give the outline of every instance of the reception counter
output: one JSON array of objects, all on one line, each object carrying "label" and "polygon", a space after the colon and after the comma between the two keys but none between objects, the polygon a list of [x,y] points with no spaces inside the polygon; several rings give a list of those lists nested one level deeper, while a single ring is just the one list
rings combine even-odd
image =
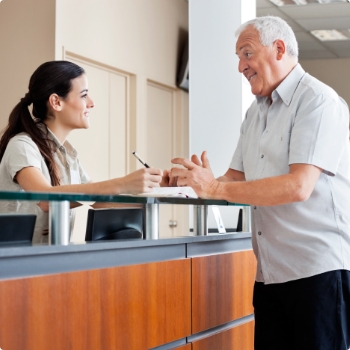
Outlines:
[{"label": "reception counter", "polygon": [[4,246],[0,248],[0,348],[7,350],[87,349],[122,350],[163,349],[200,350],[253,349],[253,322],[252,293],[255,274],[255,260],[251,248],[251,234],[244,233],[218,234],[151,240],[143,239],[79,244],[40,246]]},{"label": "reception counter", "polygon": [[[234,203],[201,199],[169,198],[16,192],[0,192],[0,200],[30,200],[50,202],[50,245],[45,246],[5,244],[0,245],[0,348],[6,350],[64,350],[68,349],[119,350],[175,349],[180,350],[248,350],[253,349],[253,321],[252,294],[256,267],[255,258],[251,249],[251,235],[247,225],[242,225],[245,232],[208,235],[207,219],[208,205],[239,205]],[[136,239],[90,242],[79,244],[69,244],[69,201],[92,201],[142,204],[143,239]],[[159,223],[159,204],[183,204],[194,205],[194,235],[160,240]]]}]

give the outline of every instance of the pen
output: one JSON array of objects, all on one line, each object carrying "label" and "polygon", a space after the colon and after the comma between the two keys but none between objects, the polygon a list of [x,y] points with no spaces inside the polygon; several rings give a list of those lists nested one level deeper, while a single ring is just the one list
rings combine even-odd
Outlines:
[{"label": "pen", "polygon": [[131,153],[141,162],[139,163],[143,164],[146,168],[150,168],[150,166],[141,159],[135,151]]}]

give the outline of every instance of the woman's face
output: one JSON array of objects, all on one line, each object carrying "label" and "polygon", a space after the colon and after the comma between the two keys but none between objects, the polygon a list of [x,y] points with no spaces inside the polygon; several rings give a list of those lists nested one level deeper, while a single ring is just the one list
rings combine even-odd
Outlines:
[{"label": "woman's face", "polygon": [[89,115],[90,109],[94,107],[94,103],[88,94],[88,82],[87,77],[84,73],[82,75],[72,80],[72,89],[64,100],[61,100],[61,109],[59,114],[56,119],[56,123],[57,122],[68,131],[76,129],[87,128],[90,126],[89,119]]}]

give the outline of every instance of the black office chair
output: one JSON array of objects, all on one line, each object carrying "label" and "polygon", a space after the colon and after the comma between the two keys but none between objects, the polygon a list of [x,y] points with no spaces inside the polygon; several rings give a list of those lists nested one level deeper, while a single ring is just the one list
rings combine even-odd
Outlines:
[{"label": "black office chair", "polygon": [[85,241],[111,240],[137,238],[142,238],[142,225],[143,221],[142,210],[141,208],[114,208],[112,209],[89,209],[88,214]]},{"label": "black office chair", "polygon": [[36,215],[24,214],[0,214],[0,244],[25,243],[31,243],[32,241],[36,219]]}]

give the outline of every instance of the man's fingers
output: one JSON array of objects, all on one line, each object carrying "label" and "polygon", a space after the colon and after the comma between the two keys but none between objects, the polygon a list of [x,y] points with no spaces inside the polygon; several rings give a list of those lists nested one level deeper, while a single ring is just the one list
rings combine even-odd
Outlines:
[{"label": "man's fingers", "polygon": [[177,168],[172,168],[171,171],[171,177],[186,177],[187,173],[188,175],[188,171],[187,169]]},{"label": "man's fingers", "polygon": [[191,160],[193,163],[199,166],[200,166],[202,165],[197,155],[192,155]]},{"label": "man's fingers", "polygon": [[177,184],[179,187],[187,186],[187,178],[183,177],[179,178],[178,177]]},{"label": "man's fingers", "polygon": [[169,186],[172,187],[176,187],[177,185],[177,179],[179,178],[175,177],[172,177],[172,175],[169,179]]},{"label": "man's fingers", "polygon": [[189,160],[185,158],[175,158],[170,161],[174,164],[176,164],[181,165],[190,170],[194,168],[197,165],[195,164]]},{"label": "man's fingers", "polygon": [[204,150],[201,156],[202,164],[202,165],[204,168],[211,169],[210,166],[209,160],[208,160],[207,156],[207,152],[205,151]]}]

